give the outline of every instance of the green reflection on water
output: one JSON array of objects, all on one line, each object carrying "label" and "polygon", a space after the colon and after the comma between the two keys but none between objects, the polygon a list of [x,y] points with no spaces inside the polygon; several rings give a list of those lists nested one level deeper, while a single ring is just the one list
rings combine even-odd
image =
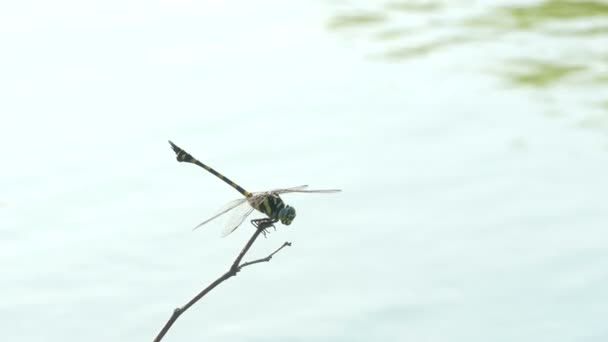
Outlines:
[{"label": "green reflection on water", "polygon": [[608,26],[596,26],[592,27],[578,29],[574,28],[566,29],[552,29],[549,31],[551,34],[558,35],[581,36],[595,36],[608,34]]},{"label": "green reflection on water", "polygon": [[[564,35],[583,38],[603,36],[608,33],[608,25],[604,22],[593,21],[588,19],[608,17],[608,2],[595,1],[549,0],[525,4],[503,4],[495,7],[488,3],[480,12],[469,5],[475,2],[429,0],[419,1],[392,0],[383,2],[369,2],[365,7],[352,5],[346,12],[339,12],[328,22],[328,27],[334,31],[349,28],[359,28],[373,32],[368,37],[377,44],[382,44],[384,52],[374,53],[390,61],[398,61],[421,57],[440,52],[449,47],[466,46],[473,42],[479,42],[478,47],[486,43],[496,43],[507,37],[507,33],[520,31],[529,46],[534,46],[539,39],[555,40]],[[560,59],[542,60],[535,56],[534,60],[522,61],[514,64],[523,64],[523,68],[513,68],[513,61],[496,59],[492,62],[505,67],[504,71],[499,73],[509,80],[524,86],[546,87],[576,73],[586,73],[582,78],[589,83],[606,82],[608,78],[606,74],[592,68],[585,68],[585,64],[606,64],[606,59],[590,51],[589,56],[577,59],[572,63],[562,63]],[[595,46],[594,50],[605,48],[593,42],[574,49],[580,53],[587,47]],[[557,48],[557,56],[572,50],[572,43]],[[519,51],[526,59],[526,50],[514,45],[514,51]],[[568,25],[564,23],[573,21],[581,25]],[[535,34],[524,34],[534,28]],[[553,23],[549,27],[544,23]]]},{"label": "green reflection on water", "polygon": [[332,29],[341,29],[358,27],[365,26],[376,25],[382,22],[387,20],[387,18],[384,14],[371,12],[357,11],[359,12],[344,13],[336,16],[332,18],[328,24],[328,27]]},{"label": "green reflection on water", "polygon": [[396,40],[402,38],[407,35],[412,35],[419,31],[416,30],[408,29],[389,29],[378,32],[374,36],[374,38],[380,41],[385,41]]},{"label": "green reflection on water", "polygon": [[[479,66],[479,70],[489,70],[511,84],[528,89],[543,90],[533,94],[539,95],[543,102],[563,96],[563,87],[553,87],[557,84],[571,88],[570,95],[579,97],[590,111],[608,112],[608,101],[598,104],[605,95],[600,93],[593,101],[589,99],[588,93],[602,90],[596,85],[605,85],[608,81],[608,42],[602,41],[608,33],[608,1],[576,0],[560,0],[481,2],[470,0],[411,0],[385,0],[387,1],[349,2],[346,7],[342,6],[329,22],[328,29],[339,33],[343,29],[358,28],[355,35],[368,41],[373,55],[390,62],[404,62],[412,59],[441,54],[448,56],[458,49],[471,52],[475,59],[470,65]],[[589,127],[608,127],[608,116],[593,116],[582,126]],[[488,50],[488,58],[482,58],[478,52]]]},{"label": "green reflection on water", "polygon": [[532,28],[545,23],[558,20],[566,20],[582,18],[597,17],[608,16],[608,4],[603,2],[591,1],[548,0],[540,3],[528,5],[506,6],[498,9],[492,13],[467,20],[466,23],[476,25],[483,25],[495,27],[526,29]]},{"label": "green reflection on water", "polygon": [[513,69],[518,69],[506,73],[506,77],[512,82],[518,84],[536,87],[545,87],[556,83],[567,77],[585,70],[587,68],[583,65],[561,63],[538,60],[518,60],[511,63]]},{"label": "green reflection on water", "polygon": [[594,81],[597,83],[608,83],[608,72],[605,73],[601,74],[600,74],[595,77]]},{"label": "green reflection on water", "polygon": [[398,1],[400,2],[394,1],[396,2],[389,2],[385,7],[390,10],[406,11],[410,12],[415,11],[423,12],[426,11],[433,11],[439,9],[442,5],[442,4],[435,2],[428,1],[424,2],[402,1]]}]

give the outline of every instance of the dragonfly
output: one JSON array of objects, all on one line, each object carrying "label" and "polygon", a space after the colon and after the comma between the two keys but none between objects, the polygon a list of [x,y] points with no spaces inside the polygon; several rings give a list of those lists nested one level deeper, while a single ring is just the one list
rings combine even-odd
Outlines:
[{"label": "dragonfly", "polygon": [[303,185],[289,188],[276,189],[262,192],[249,192],[228,178],[209,166],[201,162],[185,151],[170,141],[168,141],[176,155],[176,159],[180,162],[185,162],[194,164],[206,170],[226,183],[239,192],[243,197],[228,203],[218,213],[194,227],[193,230],[199,228],[204,225],[229,212],[233,212],[224,229],[222,235],[227,236],[236,230],[252,212],[257,211],[267,216],[259,219],[253,219],[249,222],[257,229],[261,229],[265,232],[271,227],[276,229],[274,224],[280,221],[284,225],[290,225],[296,216],[296,211],[294,207],[285,204],[280,195],[290,193],[318,193],[323,194],[340,192],[340,189],[308,190],[307,185]]}]

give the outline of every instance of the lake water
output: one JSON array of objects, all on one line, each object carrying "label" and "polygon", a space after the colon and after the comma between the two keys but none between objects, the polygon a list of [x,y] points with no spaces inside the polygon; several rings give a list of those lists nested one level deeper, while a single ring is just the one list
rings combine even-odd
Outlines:
[{"label": "lake water", "polygon": [[229,237],[221,239],[221,221],[193,232],[192,228],[239,194],[205,171],[176,161],[169,139],[251,191],[308,184],[313,188],[342,188],[342,194],[283,196],[299,212],[295,222],[256,242],[246,260],[264,256],[287,240],[294,244],[268,263],[252,266],[217,288],[178,320],[163,341],[606,341],[608,337],[608,203],[608,3],[597,1],[272,1],[239,1],[15,2],[0,5],[0,143],[3,161],[0,170],[0,328],[6,341],[151,341],[175,308],[182,305],[226,270],[254,229],[247,223]]}]

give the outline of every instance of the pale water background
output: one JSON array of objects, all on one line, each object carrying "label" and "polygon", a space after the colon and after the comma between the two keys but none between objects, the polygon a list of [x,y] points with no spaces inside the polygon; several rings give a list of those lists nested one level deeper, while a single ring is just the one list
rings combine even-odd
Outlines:
[{"label": "pale water background", "polygon": [[247,259],[263,256],[286,240],[294,243],[269,263],[252,267],[222,285],[181,317],[164,341],[608,341],[608,289],[608,3],[596,1],[276,1],[203,1],[5,2],[0,5],[0,152],[0,333],[4,341],[151,341],[175,307],[183,304],[226,269],[253,230],[246,224],[228,238],[220,239],[221,223],[194,232],[190,229],[238,194],[213,176],[189,164],[177,164],[167,142],[168,138],[251,191],[304,184],[317,188],[343,188],[343,194],[284,196],[299,212],[294,224],[257,242]]}]

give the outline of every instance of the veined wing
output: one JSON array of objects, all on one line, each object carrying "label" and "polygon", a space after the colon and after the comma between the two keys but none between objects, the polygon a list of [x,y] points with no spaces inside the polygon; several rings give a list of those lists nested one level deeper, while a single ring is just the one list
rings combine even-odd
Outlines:
[{"label": "veined wing", "polygon": [[254,206],[257,207],[263,202],[267,195],[278,195],[286,193],[330,193],[341,192],[341,189],[306,190],[308,184],[295,187],[276,189],[270,191],[253,193],[251,197],[238,199],[229,203],[225,206],[215,215],[196,226],[193,230],[198,228],[223,215],[230,211],[233,211],[230,218],[222,232],[222,236],[226,236],[235,231],[254,210]]},{"label": "veined wing", "polygon": [[230,202],[222,208],[219,211],[219,212],[210,218],[199,224],[195,227],[192,229],[194,230],[217,218],[234,209],[239,206],[244,204],[248,205],[247,200],[247,198],[240,198],[238,199]]},{"label": "veined wing", "polygon": [[301,186],[297,186],[288,188],[283,188],[273,189],[269,191],[266,192],[268,193],[276,193],[280,191],[295,191],[307,189],[308,185],[299,185]]},{"label": "veined wing", "polygon": [[223,230],[222,235],[224,237],[230,234],[236,230],[253,211],[263,203],[267,196],[271,194],[270,192],[260,192],[256,193],[252,193],[250,197],[246,198],[246,203],[244,203],[239,206],[231,213],[231,217],[227,223]]},{"label": "veined wing", "polygon": [[255,210],[249,203],[245,202],[235,209],[232,214],[230,218],[225,226],[222,231],[222,237],[226,237],[236,230],[251,213]]},{"label": "veined wing", "polygon": [[341,190],[339,189],[329,189],[311,190],[307,190],[305,189],[309,186],[307,185],[300,185],[302,186],[298,186],[289,188],[277,189],[269,191],[269,193],[279,194],[290,193],[332,193],[341,192]]}]

